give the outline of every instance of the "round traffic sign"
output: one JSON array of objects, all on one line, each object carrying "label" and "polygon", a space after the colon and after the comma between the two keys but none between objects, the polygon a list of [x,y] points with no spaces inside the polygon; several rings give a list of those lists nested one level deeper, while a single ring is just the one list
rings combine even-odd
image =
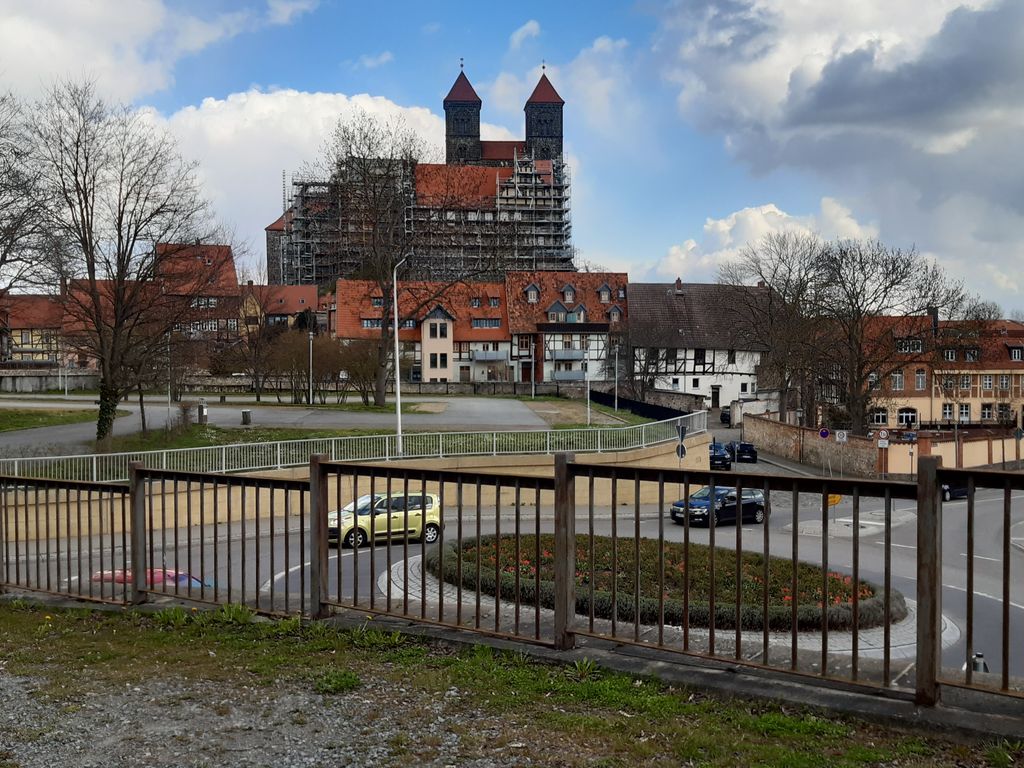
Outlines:
[{"label": "round traffic sign", "polygon": [[682,442],[677,445],[676,451],[678,458],[681,459],[685,458],[687,454],[686,447]]},{"label": "round traffic sign", "polygon": [[831,433],[829,429],[824,427],[819,430],[819,437],[823,439],[828,439]]},{"label": "round traffic sign", "polygon": [[888,430],[884,429],[880,429],[878,433],[878,438],[883,440],[888,438],[889,434]]}]

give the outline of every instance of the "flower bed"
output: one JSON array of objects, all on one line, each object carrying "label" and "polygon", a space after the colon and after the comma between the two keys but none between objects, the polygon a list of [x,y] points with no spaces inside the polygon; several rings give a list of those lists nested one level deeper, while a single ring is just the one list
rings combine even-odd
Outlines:
[{"label": "flower bed", "polygon": [[[690,627],[710,627],[711,572],[709,547],[691,543],[687,562],[682,544],[665,541],[663,591],[659,596],[658,540],[642,539],[639,545],[639,572],[634,539],[619,539],[615,548],[610,537],[593,538],[593,563],[587,536],[578,536],[576,550],[576,613],[589,616],[592,605],[595,618],[633,621],[638,612],[641,623],[657,624],[662,614],[667,625],[682,625],[684,610],[688,610]],[[853,629],[853,595],[858,594],[858,623],[861,629],[880,626],[884,623],[884,601],[881,588],[864,580],[855,585],[850,575],[828,572],[826,601],[823,569],[809,563],[797,562],[797,593],[792,590],[793,569],[790,559],[769,557],[766,581],[764,559],[759,553],[743,553],[740,562],[740,628],[759,631],[764,625],[763,599],[768,592],[767,620],[770,631],[786,631],[792,628],[794,600],[798,630],[821,630],[825,616],[830,630]],[[554,535],[521,536],[518,560],[513,536],[481,536],[479,552],[475,540],[462,543],[462,587],[494,595],[499,581],[502,598],[532,604],[539,596],[542,607],[553,608]],[[736,560],[734,550],[715,548],[715,628],[728,629],[736,627]],[[436,549],[428,554],[427,567],[433,574],[452,584],[459,583],[458,552],[453,544],[447,544],[443,554]],[[903,595],[892,589],[889,618],[894,622],[905,618],[907,611]],[[683,601],[688,569],[688,601]],[[480,567],[479,585],[476,580],[478,559]],[[637,573],[640,589],[637,603]]]}]

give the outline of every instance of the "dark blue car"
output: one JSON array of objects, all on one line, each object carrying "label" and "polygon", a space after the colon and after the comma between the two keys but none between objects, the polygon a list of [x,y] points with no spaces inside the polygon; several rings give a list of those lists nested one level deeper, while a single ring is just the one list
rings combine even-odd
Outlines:
[{"label": "dark blue car", "polygon": [[713,442],[709,444],[709,464],[711,469],[721,469],[727,471],[731,469],[732,458],[723,444]]},{"label": "dark blue car", "polygon": [[713,502],[710,487],[703,487],[690,495],[688,506],[684,498],[673,503],[669,511],[674,523],[683,524],[688,514],[691,524],[708,525],[711,519],[708,512],[713,509],[713,518],[716,526],[724,522],[736,522],[738,515],[743,522],[763,523],[765,519],[765,504],[763,492],[756,489],[742,488],[739,504],[737,502],[736,489],[729,487],[716,487]]},{"label": "dark blue car", "polygon": [[731,441],[725,444],[726,451],[730,454],[732,461],[741,462],[757,463],[758,457],[756,448],[752,443],[746,442]]}]

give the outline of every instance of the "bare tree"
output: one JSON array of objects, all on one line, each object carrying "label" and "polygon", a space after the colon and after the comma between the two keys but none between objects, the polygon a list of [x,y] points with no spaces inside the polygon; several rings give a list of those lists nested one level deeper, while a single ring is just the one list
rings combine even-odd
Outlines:
[{"label": "bare tree", "polygon": [[54,201],[47,224],[60,243],[62,258],[53,266],[65,292],[66,329],[71,345],[96,360],[100,376],[100,403],[96,439],[102,441],[110,436],[117,402],[133,385],[128,361],[143,341],[152,344],[170,331],[217,273],[220,265],[196,263],[188,270],[164,270],[177,254],[173,248],[159,250],[156,244],[193,244],[207,240],[211,232],[208,207],[200,191],[195,164],[182,158],[171,136],[155,127],[148,117],[125,106],[107,104],[98,94],[93,83],[58,82],[34,110],[31,123],[41,182]]},{"label": "bare tree", "polygon": [[341,368],[345,375],[345,390],[352,388],[359,394],[364,405],[369,405],[374,389],[378,364],[377,347],[374,341],[366,339],[352,339],[342,342],[340,347],[341,361]]},{"label": "bare tree", "polygon": [[23,106],[13,94],[0,94],[0,300],[12,286],[30,279],[33,265],[37,264],[47,244],[45,237],[46,201],[38,170],[33,161],[32,143],[33,139]]}]

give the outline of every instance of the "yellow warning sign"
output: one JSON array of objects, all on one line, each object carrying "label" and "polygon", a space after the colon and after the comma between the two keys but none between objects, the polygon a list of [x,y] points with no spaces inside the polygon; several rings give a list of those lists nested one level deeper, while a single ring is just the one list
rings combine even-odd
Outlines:
[{"label": "yellow warning sign", "polygon": [[829,494],[827,500],[828,506],[834,506],[840,503],[842,496],[838,494]]}]

